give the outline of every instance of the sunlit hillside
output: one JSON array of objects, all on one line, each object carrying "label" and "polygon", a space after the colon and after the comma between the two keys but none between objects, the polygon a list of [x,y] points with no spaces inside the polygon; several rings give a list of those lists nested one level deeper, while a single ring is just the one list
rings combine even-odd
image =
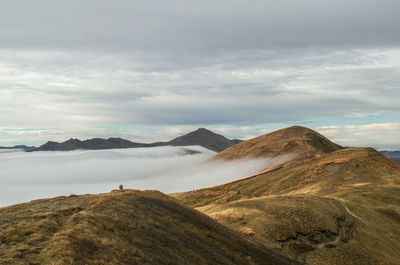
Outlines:
[{"label": "sunlit hillside", "polygon": [[[320,154],[308,159],[285,162],[278,166],[270,168],[259,174],[223,185],[185,193],[173,194],[178,200],[207,214],[226,226],[243,233],[246,238],[262,243],[306,264],[397,264],[400,259],[399,249],[400,243],[400,166],[371,148],[346,148],[326,153],[321,150]],[[259,138],[258,146],[265,144],[267,149],[270,142],[262,142],[264,136]],[[253,231],[250,234],[244,231]]]}]

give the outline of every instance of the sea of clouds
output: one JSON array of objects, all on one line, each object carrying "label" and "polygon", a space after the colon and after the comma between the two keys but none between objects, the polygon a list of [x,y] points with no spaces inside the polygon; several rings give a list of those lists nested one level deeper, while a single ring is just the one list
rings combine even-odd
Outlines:
[{"label": "sea of clouds", "polygon": [[[155,189],[167,193],[192,190],[221,184],[249,176],[269,166],[280,162],[283,158],[252,160],[242,160],[230,162],[209,162],[208,159],[216,154],[212,151],[198,146],[182,147],[168,147],[140,148],[87,151],[49,152],[28,152],[5,150],[0,150],[0,207],[36,199],[52,197],[62,195],[96,193],[108,192],[113,189],[117,189],[120,184],[129,189]],[[197,151],[199,153],[187,152],[189,150]]]}]

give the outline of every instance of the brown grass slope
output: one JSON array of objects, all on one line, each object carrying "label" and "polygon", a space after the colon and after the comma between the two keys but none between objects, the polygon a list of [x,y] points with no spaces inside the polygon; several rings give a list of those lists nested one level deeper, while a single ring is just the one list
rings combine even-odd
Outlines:
[{"label": "brown grass slope", "polygon": [[255,176],[218,186],[192,192],[173,194],[181,201],[207,214],[223,224],[235,230],[251,229],[254,235],[246,237],[276,249],[288,256],[309,264],[397,264],[400,259],[400,166],[371,148],[349,148],[318,156],[302,161],[290,161]]},{"label": "brown grass slope", "polygon": [[0,264],[50,264],[54,265],[61,264],[188,264],[297,264],[292,261],[263,247],[241,238],[238,234],[216,222],[204,214],[181,205],[174,199],[156,191],[144,191],[124,190],[105,194],[62,197],[39,200],[0,209]]},{"label": "brown grass slope", "polygon": [[229,160],[245,158],[253,158],[268,157],[280,155],[286,155],[291,154],[296,155],[300,158],[307,158],[335,151],[341,149],[342,147],[332,142],[320,134],[310,129],[299,126],[294,126],[283,129],[242,142],[231,147],[217,154],[214,159],[224,159]]}]

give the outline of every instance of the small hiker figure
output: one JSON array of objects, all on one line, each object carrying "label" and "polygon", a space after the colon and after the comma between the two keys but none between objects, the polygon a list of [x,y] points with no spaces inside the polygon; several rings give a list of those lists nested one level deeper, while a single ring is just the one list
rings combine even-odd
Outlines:
[{"label": "small hiker figure", "polygon": [[356,164],[356,169],[358,169],[359,168],[359,164]]},{"label": "small hiker figure", "polygon": [[121,185],[123,184],[119,185],[119,190],[122,191],[123,189],[123,185]]},{"label": "small hiker figure", "polygon": [[241,194],[240,189],[237,194],[240,195]]}]

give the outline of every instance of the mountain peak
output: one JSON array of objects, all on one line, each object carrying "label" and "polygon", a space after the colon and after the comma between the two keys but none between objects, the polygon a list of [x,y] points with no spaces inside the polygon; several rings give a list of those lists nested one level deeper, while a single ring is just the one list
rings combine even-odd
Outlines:
[{"label": "mountain peak", "polygon": [[199,128],[195,131],[193,132],[202,132],[205,133],[203,132],[211,133],[215,133],[207,129],[202,127],[203,128]]},{"label": "mountain peak", "polygon": [[206,148],[214,151],[219,152],[223,150],[236,144],[238,140],[231,140],[221,135],[215,133],[205,128],[199,128],[197,130],[176,138],[167,143],[170,145],[177,146],[198,145],[202,146]]},{"label": "mountain peak", "polygon": [[246,157],[267,157],[281,155],[296,155],[297,158],[301,157],[306,158],[335,151],[341,149],[342,147],[332,142],[322,135],[317,132],[305,127],[299,126],[294,126],[282,129],[281,129],[243,142],[225,150],[215,157],[217,159],[238,159]]}]

